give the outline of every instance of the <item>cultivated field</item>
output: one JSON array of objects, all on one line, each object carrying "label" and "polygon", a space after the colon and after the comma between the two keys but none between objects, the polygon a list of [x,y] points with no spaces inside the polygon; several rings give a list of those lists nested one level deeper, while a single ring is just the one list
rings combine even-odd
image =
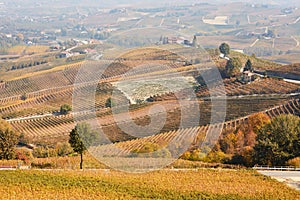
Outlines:
[{"label": "cultivated field", "polygon": [[86,199],[114,199],[117,197],[121,199],[221,199],[236,199],[240,200],[245,199],[255,199],[259,200],[264,199],[300,199],[300,193],[268,177],[261,175],[254,171],[235,170],[199,169],[200,170],[174,171],[166,170],[144,174],[129,174],[118,172],[105,170],[101,171],[94,170],[88,171],[38,171],[34,170],[26,171],[1,171],[0,187],[1,199],[9,199],[13,198],[22,199]]}]

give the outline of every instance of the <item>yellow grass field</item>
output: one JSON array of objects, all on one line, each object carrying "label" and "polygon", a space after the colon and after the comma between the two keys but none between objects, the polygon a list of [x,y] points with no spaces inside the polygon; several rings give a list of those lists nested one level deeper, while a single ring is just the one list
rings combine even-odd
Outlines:
[{"label": "yellow grass field", "polygon": [[165,170],[141,174],[133,174],[113,171],[111,170],[87,170],[83,171],[75,170],[65,170],[43,171],[37,170],[19,171],[0,171],[0,199],[221,199],[237,199],[241,200],[246,199],[269,199],[300,199],[300,192],[292,189],[268,177],[261,175],[254,171],[249,170],[230,170],[208,169],[199,169],[197,170],[187,170],[183,171]]}]

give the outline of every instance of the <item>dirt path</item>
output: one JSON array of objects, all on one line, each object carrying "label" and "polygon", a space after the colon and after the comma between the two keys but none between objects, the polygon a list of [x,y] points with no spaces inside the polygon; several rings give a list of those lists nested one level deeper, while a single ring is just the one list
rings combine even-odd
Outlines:
[{"label": "dirt path", "polygon": [[298,40],[293,36],[290,37],[296,42],[296,47],[300,46],[300,44],[299,40]]},{"label": "dirt path", "polygon": [[161,21],[160,25],[159,26],[159,27],[163,27],[162,26],[164,22],[164,17]]},{"label": "dirt path", "polygon": [[250,47],[252,47],[256,45],[260,40],[261,39],[256,39],[256,40],[253,44],[252,43]]}]

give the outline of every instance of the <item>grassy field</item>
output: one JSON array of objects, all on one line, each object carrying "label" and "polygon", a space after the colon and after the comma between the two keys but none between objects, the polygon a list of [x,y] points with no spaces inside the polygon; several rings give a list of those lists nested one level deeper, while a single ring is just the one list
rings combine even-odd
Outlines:
[{"label": "grassy field", "polygon": [[1,194],[0,199],[225,199],[288,199],[300,199],[300,193],[268,177],[261,175],[254,171],[248,170],[236,170],[204,169],[199,170],[181,171],[172,171],[166,170],[142,174],[128,174],[119,172],[104,170],[100,171],[96,170],[82,171],[39,171],[35,170],[25,171],[0,171],[0,190]]}]

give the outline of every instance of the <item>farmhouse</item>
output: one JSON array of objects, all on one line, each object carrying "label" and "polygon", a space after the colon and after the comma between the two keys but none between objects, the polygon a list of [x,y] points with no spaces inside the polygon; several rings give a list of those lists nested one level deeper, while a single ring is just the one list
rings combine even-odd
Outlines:
[{"label": "farmhouse", "polygon": [[72,56],[73,54],[70,53],[66,51],[62,52],[59,54],[60,59],[61,58],[67,58]]},{"label": "farmhouse", "polygon": [[241,81],[244,83],[249,83],[255,80],[255,74],[250,71],[244,71],[241,77]]}]

